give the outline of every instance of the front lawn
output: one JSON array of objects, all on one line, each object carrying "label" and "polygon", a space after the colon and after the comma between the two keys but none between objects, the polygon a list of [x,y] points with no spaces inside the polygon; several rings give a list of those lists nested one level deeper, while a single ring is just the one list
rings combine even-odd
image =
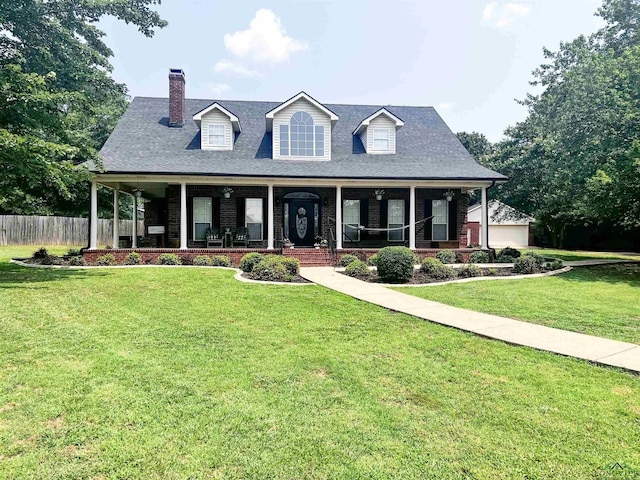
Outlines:
[{"label": "front lawn", "polygon": [[[43,270],[2,264],[0,270],[0,478],[133,478],[172,479],[195,478],[428,478],[449,479],[596,478],[617,461],[631,471],[640,471],[640,377],[573,359],[493,341],[376,307],[316,286],[303,287],[245,284],[233,280],[233,272],[214,269],[155,269]],[[0,248],[0,257],[12,256]]]},{"label": "front lawn", "polygon": [[577,267],[567,273],[551,277],[517,280],[488,281],[446,285],[434,287],[394,288],[403,292],[449,305],[593,335],[640,344],[640,264],[619,264],[588,267]]},{"label": "front lawn", "polygon": [[556,258],[566,261],[592,260],[596,259],[613,260],[621,260],[640,261],[640,255],[631,255],[613,252],[601,252],[579,251],[548,249],[542,249],[528,250],[526,249],[521,251],[524,253],[531,251],[536,253],[545,257]]}]

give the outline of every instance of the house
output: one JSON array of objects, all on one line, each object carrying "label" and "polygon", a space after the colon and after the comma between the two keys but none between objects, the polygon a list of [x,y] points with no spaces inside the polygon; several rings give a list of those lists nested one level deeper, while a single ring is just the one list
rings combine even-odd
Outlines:
[{"label": "house", "polygon": [[[185,99],[185,73],[179,69],[169,70],[169,99],[135,97],[101,150],[102,168],[90,167],[96,173],[91,192],[91,224],[89,253],[97,251],[97,183],[113,189],[115,201],[120,193],[140,196],[145,204],[145,248],[193,250],[207,248],[206,233],[213,231],[228,235],[238,229],[248,232],[250,249],[272,251],[280,249],[286,237],[298,248],[313,246],[319,236],[330,241],[336,252],[403,244],[413,249],[454,248],[467,246],[465,220],[467,210],[466,191],[480,188],[486,201],[486,189],[507,178],[476,163],[432,107],[323,104],[303,91],[282,102]],[[132,248],[140,247],[134,234]],[[119,239],[117,230],[114,234],[114,247]]]},{"label": "house", "polygon": [[[497,200],[491,200],[488,204],[488,233],[491,240],[491,247],[504,247],[508,246],[517,247],[526,247],[532,244],[532,239],[531,224],[535,222],[535,219]],[[480,245],[480,233],[483,223],[482,208],[481,204],[477,204],[468,208],[467,225],[468,230],[467,237],[468,246],[476,245]]]}]

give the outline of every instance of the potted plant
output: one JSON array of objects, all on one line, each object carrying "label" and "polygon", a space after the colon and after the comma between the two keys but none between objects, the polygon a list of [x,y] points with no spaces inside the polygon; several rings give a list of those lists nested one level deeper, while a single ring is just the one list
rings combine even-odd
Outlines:
[{"label": "potted plant", "polygon": [[283,241],[283,245],[286,247],[293,249],[294,247],[294,243],[289,240],[291,239],[287,238],[284,238]]},{"label": "potted plant", "polygon": [[383,196],[385,193],[384,189],[376,189],[374,193],[377,200],[380,201],[382,200]]},{"label": "potted plant", "polygon": [[320,236],[316,236],[315,239],[314,247],[317,249],[321,248],[322,247],[328,247],[328,240],[323,238]]},{"label": "potted plant", "polygon": [[232,193],[233,193],[233,189],[230,187],[229,186],[225,186],[221,190],[225,199],[229,199]]}]

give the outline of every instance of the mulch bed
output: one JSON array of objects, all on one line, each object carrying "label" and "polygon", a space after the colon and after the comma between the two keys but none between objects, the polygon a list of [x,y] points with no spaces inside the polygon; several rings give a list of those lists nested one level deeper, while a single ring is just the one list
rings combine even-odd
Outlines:
[{"label": "mulch bed", "polygon": [[[311,283],[311,282],[304,278],[298,275],[297,275],[293,277],[291,281],[285,283]],[[267,281],[269,280],[265,280],[257,278],[256,278],[250,273],[242,273],[241,276],[248,279],[260,281]],[[279,282],[283,283],[281,282],[283,281],[278,281]]]},{"label": "mulch bed", "polygon": [[[434,279],[423,272],[417,269],[410,280],[406,282],[398,282],[399,285],[405,284],[425,284],[442,282],[443,280]],[[510,267],[499,268],[483,269],[483,276],[496,277],[512,276],[519,275],[512,272]],[[378,275],[377,271],[373,270],[369,276],[361,276],[353,277],[368,283],[394,283],[387,280],[381,279]],[[461,279],[459,278],[454,278],[452,280]],[[346,273],[342,272],[340,273],[344,274]]]}]

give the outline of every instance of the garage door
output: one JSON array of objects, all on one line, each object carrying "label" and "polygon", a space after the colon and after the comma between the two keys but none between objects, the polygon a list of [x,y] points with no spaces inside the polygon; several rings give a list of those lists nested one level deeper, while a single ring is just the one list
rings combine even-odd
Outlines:
[{"label": "garage door", "polygon": [[520,247],[524,247],[528,246],[528,225],[489,225],[489,243],[490,247],[503,247],[507,246]]}]

